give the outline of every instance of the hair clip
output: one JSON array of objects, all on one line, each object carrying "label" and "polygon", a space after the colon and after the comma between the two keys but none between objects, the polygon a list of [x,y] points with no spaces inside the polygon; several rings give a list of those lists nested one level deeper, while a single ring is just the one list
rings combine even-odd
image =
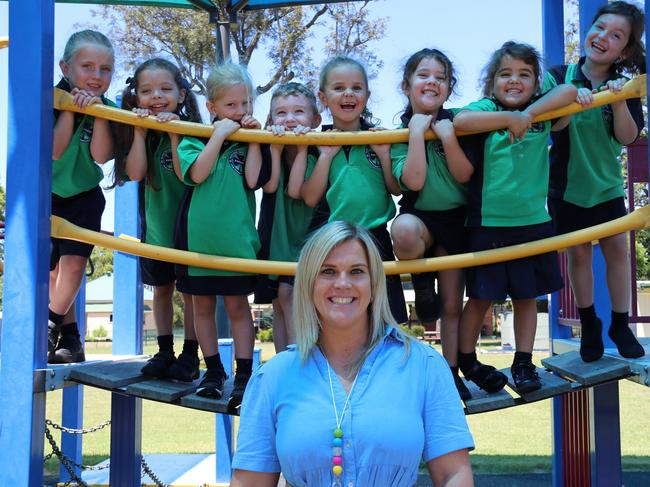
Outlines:
[{"label": "hair clip", "polygon": [[135,79],[132,77],[127,77],[125,84],[130,86],[131,85],[134,83]]}]

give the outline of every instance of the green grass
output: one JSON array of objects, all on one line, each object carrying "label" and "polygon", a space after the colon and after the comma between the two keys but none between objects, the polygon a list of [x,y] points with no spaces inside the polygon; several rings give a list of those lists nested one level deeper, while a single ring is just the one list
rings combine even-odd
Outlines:
[{"label": "green grass", "polygon": [[[520,473],[549,472],[551,468],[551,426],[550,401],[546,400],[531,404],[467,417],[477,448],[470,454],[475,473]],[[215,418],[212,414],[150,401],[143,401],[142,452],[147,453],[214,453]],[[650,470],[650,412],[650,389],[625,380],[620,382],[621,414],[621,442],[624,470]],[[110,418],[110,393],[90,387],[85,387],[84,427],[92,426]],[[107,458],[110,450],[110,427],[104,430],[84,436],[84,464],[95,464]],[[56,422],[60,422],[62,391],[48,393],[46,416]],[[512,354],[486,354],[481,356],[481,360],[498,368],[510,366]],[[88,354],[110,353],[110,343],[93,344],[87,347]],[[261,343],[262,359],[267,360],[274,355],[273,343]],[[58,464],[52,459],[45,467],[49,475],[58,471]],[[155,341],[145,345],[145,353],[153,353],[156,349]],[[538,364],[544,356],[536,354],[534,358]],[[491,349],[494,344],[482,344],[484,349]],[[176,349],[181,350],[181,341],[177,341]],[[51,451],[46,441],[45,452]],[[59,441],[59,433],[54,437]]]}]

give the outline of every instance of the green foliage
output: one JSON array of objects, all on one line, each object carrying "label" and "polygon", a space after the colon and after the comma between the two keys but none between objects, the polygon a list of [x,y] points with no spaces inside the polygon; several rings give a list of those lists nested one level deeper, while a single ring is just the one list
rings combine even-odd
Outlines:
[{"label": "green foliage", "polygon": [[87,268],[87,277],[88,283],[105,275],[109,275],[113,273],[113,251],[111,250],[95,246],[91,254]]},{"label": "green foliage", "polygon": [[109,335],[106,329],[103,325],[98,326],[100,327],[95,328],[92,332],[92,337],[96,339],[105,338]]},{"label": "green foliage", "polygon": [[[636,246],[636,259],[637,263],[636,270],[636,280],[650,280],[650,260],[648,256],[648,251],[646,246],[642,242],[637,239]],[[646,235],[646,242],[647,240],[647,229],[642,230]]]},{"label": "green foliage", "polygon": [[401,323],[400,327],[405,333],[416,338],[424,336],[425,330],[424,326],[415,324],[410,326]]},{"label": "green foliage", "polygon": [[174,291],[172,299],[173,311],[173,327],[184,327],[184,302],[182,296],[182,294],[175,290]]},{"label": "green foliage", "polygon": [[[247,66],[256,50],[262,47],[272,64],[268,79],[256,87],[257,94],[265,93],[278,83],[290,81],[297,76],[313,85],[317,70],[311,56],[313,49],[307,42],[316,27],[327,28],[329,41],[325,47],[325,55],[348,54],[363,59],[372,75],[383,64],[369,44],[385,36],[386,18],[371,18],[367,8],[369,0],[354,3],[242,11],[237,14],[237,23],[229,24],[231,44],[236,52],[240,64]],[[196,93],[206,96],[206,81],[210,66],[217,60],[216,24],[210,24],[207,13],[186,9],[169,9],[153,7],[131,7],[119,6],[103,6],[98,13],[109,27],[105,29],[124,61],[121,65],[130,72],[144,60],[159,56],[174,60]],[[229,19],[228,0],[213,0],[221,19]]]},{"label": "green foliage", "polygon": [[268,329],[263,329],[258,332],[257,337],[261,342],[272,342],[273,340],[273,332],[272,328],[266,328]]}]

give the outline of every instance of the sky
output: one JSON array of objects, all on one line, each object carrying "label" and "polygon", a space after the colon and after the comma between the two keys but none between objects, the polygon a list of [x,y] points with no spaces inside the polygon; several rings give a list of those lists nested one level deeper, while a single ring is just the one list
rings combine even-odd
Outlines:
[{"label": "sky", "polygon": [[[453,62],[458,78],[457,95],[451,97],[446,106],[460,106],[479,98],[478,78],[491,53],[507,40],[515,40],[528,43],[542,50],[541,0],[377,0],[368,5],[374,17],[388,17],[386,36],[371,46],[385,63],[379,75],[370,82],[371,95],[369,106],[375,117],[380,119],[384,127],[393,128],[397,125],[398,115],[406,102],[399,88],[403,63],[411,54],[424,47],[435,47],[446,53]],[[55,4],[54,82],[60,79],[58,63],[67,38],[85,25],[100,23],[102,18],[92,16],[92,11],[100,8],[92,5]],[[0,185],[6,182],[8,49],[1,49],[0,54]],[[263,52],[257,52],[250,61],[249,69],[254,81],[265,82],[270,68]],[[113,194],[108,193],[102,228],[109,231],[113,229]],[[107,95],[113,99],[123,86],[128,73],[116,72]],[[268,112],[269,95],[259,97],[255,105],[255,117],[264,121]],[[8,35],[8,2],[0,2],[0,37]],[[311,41],[314,46],[322,45],[323,40],[317,37]],[[315,59],[318,63],[326,60],[316,57],[319,49],[315,48]],[[104,166],[106,174],[111,168],[110,163]]]}]

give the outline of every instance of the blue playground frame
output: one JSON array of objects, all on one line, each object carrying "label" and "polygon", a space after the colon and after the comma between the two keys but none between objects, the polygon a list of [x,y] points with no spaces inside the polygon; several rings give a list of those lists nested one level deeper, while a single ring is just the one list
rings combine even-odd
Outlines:
[{"label": "blue playground frame", "polygon": [[[9,121],[3,323],[0,359],[0,485],[39,486],[43,484],[43,466],[45,406],[46,330],[44,323],[47,316],[51,173],[54,0],[9,0]],[[591,425],[591,486],[621,485],[618,383],[612,383],[589,390],[589,407],[584,411]],[[110,484],[125,487],[141,485],[141,399],[112,393],[111,465]],[[113,354],[132,355],[142,353],[141,307],[142,294],[136,257],[115,253],[115,281],[121,284],[114,289],[114,331]],[[550,64],[562,64],[564,56],[564,27],[563,0],[542,0],[543,18],[543,46],[545,58]],[[127,185],[116,190],[115,232],[137,235],[139,228],[136,209],[137,193],[134,185]],[[563,416],[562,398],[554,398],[552,403],[554,448],[553,459],[553,486],[561,486],[567,466],[563,460],[563,424],[574,420]],[[230,479],[231,438],[232,426],[229,416],[218,415],[216,437],[217,481],[226,482]],[[82,386],[65,388],[63,425],[81,427],[83,396]],[[599,314],[608,314],[602,257],[595,256],[596,281],[604,288],[595,292]],[[551,339],[567,338],[571,330],[558,324],[558,299],[556,294],[551,301]],[[605,0],[580,0],[580,27],[588,26],[595,12]],[[64,449],[74,459],[81,460],[81,441],[63,434]],[[646,16],[646,36],[650,23]]]}]

